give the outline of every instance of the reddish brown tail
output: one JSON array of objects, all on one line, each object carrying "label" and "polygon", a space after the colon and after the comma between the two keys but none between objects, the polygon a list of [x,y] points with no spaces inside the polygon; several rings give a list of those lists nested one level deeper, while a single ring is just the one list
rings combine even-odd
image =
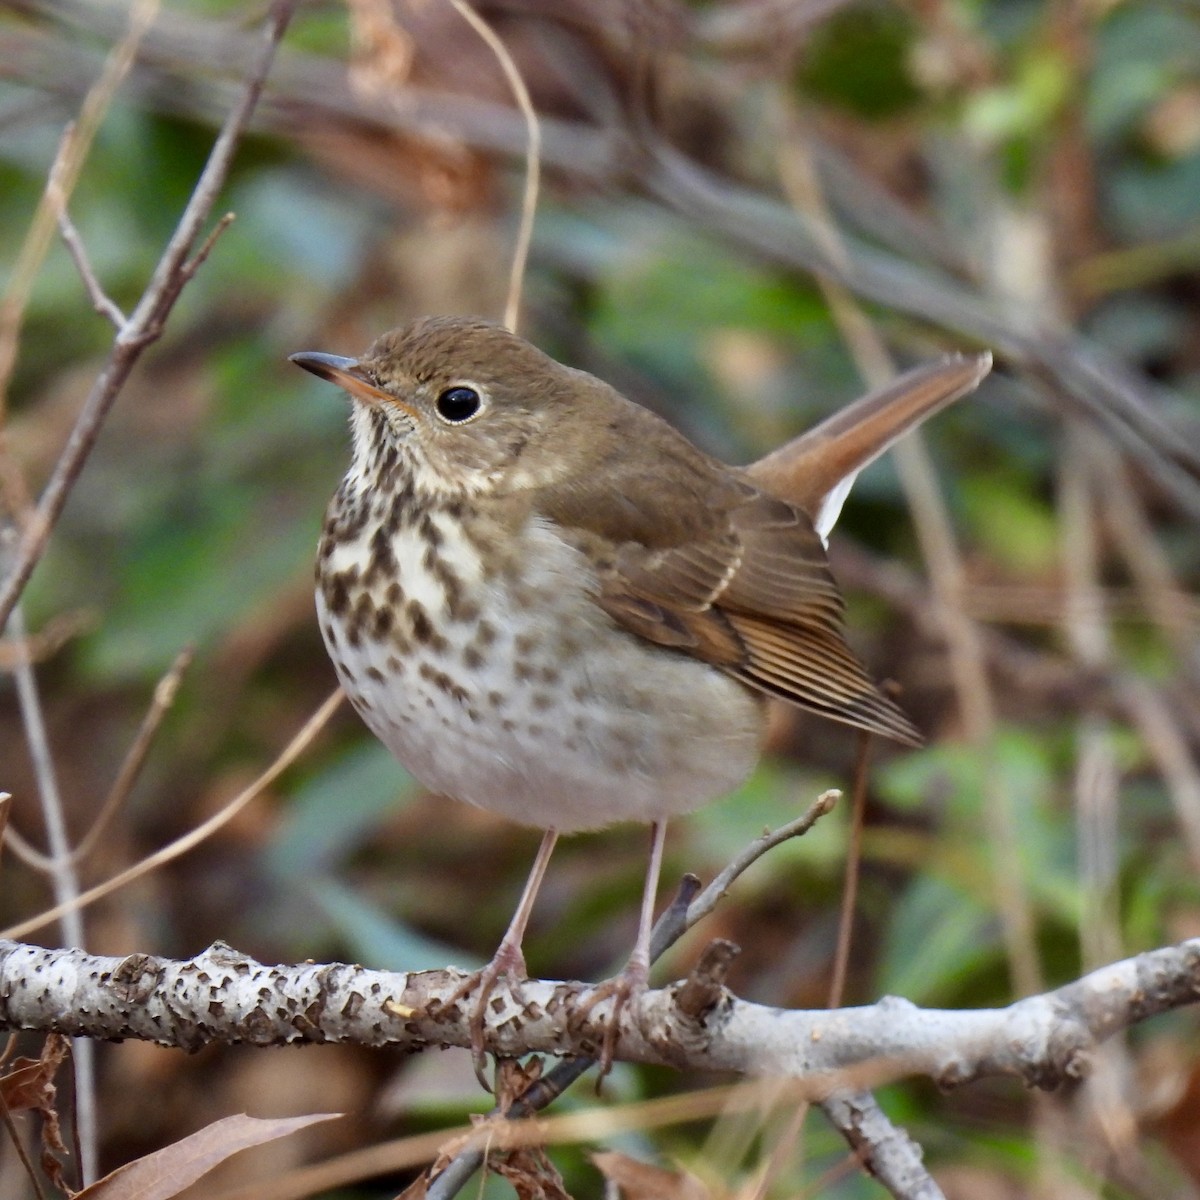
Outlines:
[{"label": "reddish brown tail", "polygon": [[756,485],[805,509],[823,537],[828,533],[854,476],[908,431],[975,388],[991,369],[991,354],[985,353],[974,356],[955,356],[916,368],[832,415],[823,422],[745,469],[747,474]]}]

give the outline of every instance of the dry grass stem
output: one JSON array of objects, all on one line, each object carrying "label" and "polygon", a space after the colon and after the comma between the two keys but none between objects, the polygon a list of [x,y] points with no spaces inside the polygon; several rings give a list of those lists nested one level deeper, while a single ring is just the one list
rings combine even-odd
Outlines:
[{"label": "dry grass stem", "polygon": [[510,53],[493,29],[466,0],[448,0],[451,4],[483,39],[496,58],[512,91],[526,128],[525,173],[519,222],[510,271],[510,278],[504,313],[504,324],[510,331],[517,332],[522,294],[540,188],[540,167],[542,148],[541,125],[524,80]]},{"label": "dry grass stem", "polygon": [[299,758],[336,711],[344,696],[338,689],[326,699],[268,768],[255,781],[199,826],[112,878],[83,892],[70,905],[59,905],[32,918],[0,932],[0,937],[19,939],[59,918],[67,911],[84,908],[192,850],[230,821]]}]

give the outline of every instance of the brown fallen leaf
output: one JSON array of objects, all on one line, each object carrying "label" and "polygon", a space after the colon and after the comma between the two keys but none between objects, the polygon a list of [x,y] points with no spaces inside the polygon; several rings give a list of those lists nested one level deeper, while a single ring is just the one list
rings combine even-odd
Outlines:
[{"label": "brown fallen leaf", "polygon": [[619,1152],[609,1151],[591,1154],[592,1161],[605,1177],[619,1189],[621,1200],[711,1200],[711,1192],[699,1179],[683,1170],[668,1169],[645,1163]]},{"label": "brown fallen leaf", "polygon": [[54,1187],[64,1193],[70,1192],[65,1180],[63,1163],[69,1158],[69,1152],[64,1142],[55,1102],[57,1094],[54,1077],[69,1051],[69,1041],[59,1034],[47,1035],[39,1059],[15,1058],[9,1070],[0,1079],[0,1098],[8,1112],[37,1111],[41,1117],[41,1164],[47,1178]]},{"label": "brown fallen leaf", "polygon": [[73,1200],[170,1200],[229,1157],[242,1150],[289,1135],[312,1124],[333,1119],[342,1114],[315,1114],[290,1118],[264,1119],[237,1114],[219,1120],[164,1148],[124,1165],[77,1194]]},{"label": "brown fallen leaf", "polygon": [[14,1059],[9,1069],[0,1079],[0,1098],[11,1113],[28,1110],[44,1111],[53,1106],[56,1095],[53,1079],[70,1048],[67,1039],[52,1033],[46,1038],[41,1057],[35,1060],[23,1057]]},{"label": "brown fallen leaf", "polygon": [[513,1188],[519,1200],[573,1200],[566,1191],[561,1177],[541,1147],[527,1147],[488,1157],[488,1166],[490,1170],[506,1179]]}]

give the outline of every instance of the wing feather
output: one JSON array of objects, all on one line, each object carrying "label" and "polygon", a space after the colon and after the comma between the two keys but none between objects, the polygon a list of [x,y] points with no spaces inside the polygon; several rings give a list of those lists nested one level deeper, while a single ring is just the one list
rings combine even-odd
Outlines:
[{"label": "wing feather", "polygon": [[[632,406],[621,409],[595,439],[592,468],[537,488],[536,511],[555,525],[590,561],[598,582],[597,602],[620,626],[653,643],[713,664],[749,686],[834,719],[914,745],[921,739],[899,709],[878,691],[844,639],[844,603],[828,567],[824,543],[804,508],[766,490],[750,473],[727,468],[703,454],[650,414]],[[629,449],[654,444],[654,468],[648,468],[646,456]]]}]

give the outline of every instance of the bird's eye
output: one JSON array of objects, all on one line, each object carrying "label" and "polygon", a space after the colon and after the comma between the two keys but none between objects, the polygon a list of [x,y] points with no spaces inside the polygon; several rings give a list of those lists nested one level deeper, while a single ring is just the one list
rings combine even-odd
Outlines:
[{"label": "bird's eye", "polygon": [[482,400],[475,388],[459,385],[447,388],[438,395],[435,407],[439,416],[448,423],[457,424],[468,421],[478,413],[482,406]]}]

